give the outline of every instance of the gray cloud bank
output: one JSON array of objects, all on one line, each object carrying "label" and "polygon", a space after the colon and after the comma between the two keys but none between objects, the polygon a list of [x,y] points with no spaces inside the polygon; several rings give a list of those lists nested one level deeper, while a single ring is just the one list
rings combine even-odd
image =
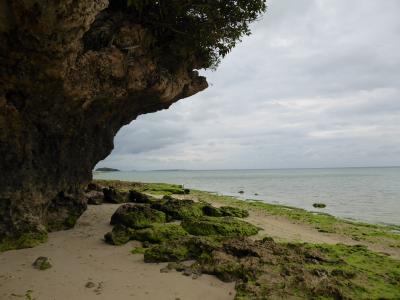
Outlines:
[{"label": "gray cloud bank", "polygon": [[216,72],[204,72],[211,86],[206,91],[173,105],[169,110],[141,116],[131,124],[122,128],[115,139],[115,148],[111,155],[97,166],[111,166],[126,170],[133,169],[163,169],[278,168],[400,165],[400,1],[344,0],[270,0],[268,13],[253,26],[253,35],[247,38],[226,57]]}]

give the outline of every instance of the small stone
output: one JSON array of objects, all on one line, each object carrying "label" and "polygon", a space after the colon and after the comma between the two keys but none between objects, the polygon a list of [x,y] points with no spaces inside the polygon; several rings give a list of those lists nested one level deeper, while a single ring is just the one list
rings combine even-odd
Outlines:
[{"label": "small stone", "polygon": [[160,273],[168,273],[172,270],[167,267],[165,267],[160,269]]},{"label": "small stone", "polygon": [[90,281],[86,283],[85,286],[87,288],[91,288],[95,287],[95,283],[94,283]]},{"label": "small stone", "polygon": [[239,194],[243,194],[245,192],[243,190],[239,190],[238,192]]},{"label": "small stone", "polygon": [[193,272],[192,271],[190,268],[186,268],[183,272],[183,275],[187,276],[191,276]]},{"label": "small stone", "polygon": [[45,270],[51,268],[52,266],[49,259],[46,257],[40,256],[42,257],[38,257],[33,264],[33,267],[36,269],[41,270]]},{"label": "small stone", "polygon": [[99,282],[95,290],[93,291],[97,294],[95,295],[100,295],[102,292],[103,286],[103,282]]},{"label": "small stone", "polygon": [[184,265],[178,262],[170,262],[169,264],[168,262],[167,268],[170,270],[175,270],[179,272],[180,272],[184,271],[185,267]]},{"label": "small stone", "polygon": [[314,202],[313,207],[318,208],[325,208],[326,206],[326,204],[322,203],[315,203]]}]

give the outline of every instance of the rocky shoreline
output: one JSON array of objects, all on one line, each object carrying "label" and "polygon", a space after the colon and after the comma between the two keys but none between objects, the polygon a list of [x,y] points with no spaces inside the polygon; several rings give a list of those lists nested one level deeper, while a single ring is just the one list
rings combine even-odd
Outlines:
[{"label": "rocky shoreline", "polygon": [[[94,181],[86,190],[87,201],[99,208],[109,208],[110,202],[116,205],[111,218],[103,221],[110,222],[113,227],[111,231],[103,233],[105,242],[116,248],[107,247],[103,250],[111,254],[122,249],[129,255],[137,256],[146,263],[168,263],[159,267],[159,272],[168,276],[180,272],[187,277],[199,280],[205,276],[214,275],[222,281],[235,283],[236,292],[228,297],[238,299],[393,299],[400,298],[400,263],[398,259],[400,250],[400,237],[393,227],[348,222],[323,214],[312,214],[302,210],[252,201],[244,201],[229,197],[216,195],[205,192],[185,189],[181,186],[165,184],[146,184],[115,181]],[[283,232],[273,232],[275,223],[299,235],[293,237]]]}]

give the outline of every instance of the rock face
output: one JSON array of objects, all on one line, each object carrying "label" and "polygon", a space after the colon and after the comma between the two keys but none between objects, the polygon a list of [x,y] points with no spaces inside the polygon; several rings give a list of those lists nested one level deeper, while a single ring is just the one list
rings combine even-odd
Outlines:
[{"label": "rock face", "polygon": [[172,103],[201,91],[208,86],[204,77],[199,76],[193,63],[183,61],[172,70],[163,67],[163,60],[168,59],[168,53],[160,53],[152,48],[156,41],[146,28],[122,12],[110,10],[108,0],[66,0],[60,1],[0,0],[0,190],[0,242],[12,238],[22,238],[26,233],[41,235],[47,231],[72,227],[79,216],[86,208],[86,199],[80,191],[90,181],[94,165],[109,154],[113,148],[113,139],[119,128],[135,119],[138,115],[168,108]]}]

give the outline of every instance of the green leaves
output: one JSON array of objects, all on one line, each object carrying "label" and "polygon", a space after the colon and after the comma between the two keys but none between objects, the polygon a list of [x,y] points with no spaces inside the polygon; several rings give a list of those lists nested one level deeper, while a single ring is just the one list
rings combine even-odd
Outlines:
[{"label": "green leaves", "polygon": [[250,35],[249,23],[255,21],[266,9],[265,0],[192,0],[161,0],[157,1],[143,0],[127,0],[127,9],[142,23],[151,29],[153,33],[159,41],[159,47],[171,54],[172,63],[176,63],[183,59],[192,63],[197,68],[212,68],[218,65],[220,58],[228,54],[243,35]]}]

